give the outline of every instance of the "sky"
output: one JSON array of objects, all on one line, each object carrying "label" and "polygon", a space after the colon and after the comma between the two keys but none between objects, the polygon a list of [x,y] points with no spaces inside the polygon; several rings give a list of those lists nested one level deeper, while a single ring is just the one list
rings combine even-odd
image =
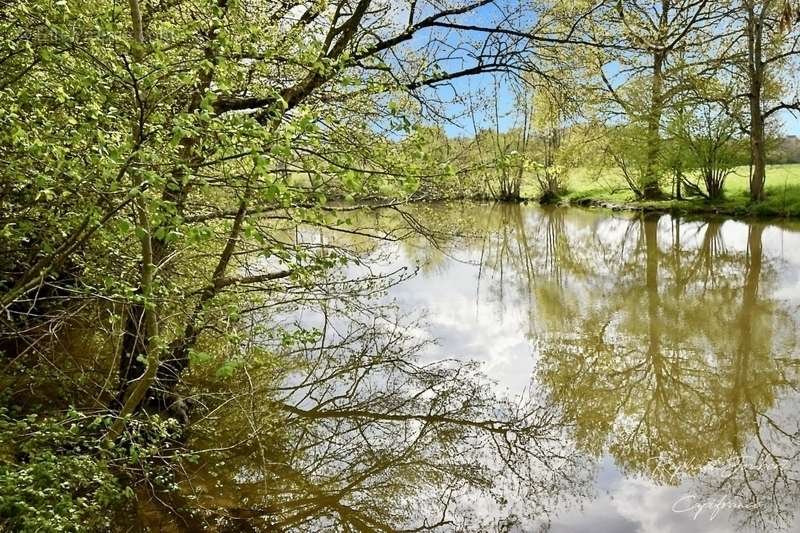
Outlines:
[{"label": "sky", "polygon": [[[451,102],[446,105],[446,114],[453,122],[442,124],[449,137],[473,136],[474,130],[468,102],[471,94],[472,96],[475,119],[478,128],[494,128],[494,107],[491,101],[496,87],[494,75],[485,74],[453,81],[448,87],[441,87],[437,90],[442,99],[460,99],[465,102]],[[514,94],[507,83],[501,82],[497,91],[501,131],[505,131],[515,126],[514,107]],[[784,111],[778,115],[784,135],[800,136],[800,115]]]},{"label": "sky", "polygon": [[800,117],[796,116],[793,117],[790,113],[784,113],[782,119],[784,123],[784,130],[787,135],[791,135],[800,136]]}]

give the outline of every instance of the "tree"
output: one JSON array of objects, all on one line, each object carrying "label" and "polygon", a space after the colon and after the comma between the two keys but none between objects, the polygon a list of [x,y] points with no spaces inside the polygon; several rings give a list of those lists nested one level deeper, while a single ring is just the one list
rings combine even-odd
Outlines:
[{"label": "tree", "polygon": [[[641,158],[644,164],[636,181],[636,193],[647,200],[661,197],[660,170],[662,120],[671,103],[684,89],[684,80],[696,65],[685,58],[693,56],[715,39],[714,31],[724,12],[706,1],[676,1],[668,0],[652,3],[634,1],[610,2],[597,14],[593,39],[597,42],[608,40],[609,44],[603,54],[596,54],[595,59],[597,71],[610,101],[618,106],[621,115],[643,132],[640,141]],[[633,90],[626,88],[631,84],[637,84]]]},{"label": "tree", "polygon": [[[673,158],[670,164],[676,171],[676,196],[680,198],[680,184],[684,185],[687,191],[703,196],[710,200],[722,198],[726,178],[738,167],[746,161],[742,140],[738,137],[739,129],[737,121],[730,116],[724,107],[710,103],[700,102],[694,105],[689,103],[690,111],[682,111],[675,114],[668,127],[671,137],[667,152]],[[695,173],[701,187],[693,181],[691,173]]]},{"label": "tree", "polygon": [[800,20],[800,12],[792,1],[781,2],[772,0],[742,0],[737,6],[735,18],[746,40],[747,47],[736,56],[735,63],[744,79],[745,93],[749,109],[750,154],[751,158],[750,197],[752,201],[764,200],[765,191],[767,151],[766,124],[778,111],[786,109],[800,111],[800,98],[795,94],[793,100],[783,101],[782,85],[787,81],[781,79],[781,66],[790,65],[800,54],[800,32],[797,24]]},{"label": "tree", "polygon": [[565,123],[566,117],[569,113],[567,97],[556,88],[550,88],[544,87],[532,95],[532,126],[536,140],[536,152],[532,166],[539,188],[540,198],[545,201],[554,199],[565,191],[565,169],[562,164],[561,151],[567,132]]},{"label": "tree", "polygon": [[522,124],[515,123],[513,128],[506,132],[501,132],[500,97],[500,81],[495,77],[493,81],[493,96],[491,100],[492,114],[489,120],[491,127],[480,129],[476,117],[476,109],[470,100],[470,115],[474,135],[472,139],[482,177],[490,197],[502,201],[519,201],[527,158],[527,148],[530,135],[529,118],[529,110],[525,101],[520,113],[516,114],[515,119],[521,119]]},{"label": "tree", "polygon": [[[189,363],[189,355],[219,309],[215,303],[255,284],[272,291],[281,280],[304,280],[325,269],[331,260],[278,241],[260,218],[292,206],[304,209],[288,215],[313,223],[337,209],[326,207],[327,198],[406,198],[415,190],[423,173],[412,136],[415,109],[402,109],[391,102],[414,90],[419,98],[426,88],[475,74],[527,68],[529,59],[559,38],[548,29],[527,29],[521,6],[495,14],[495,25],[465,26],[458,21],[493,2],[483,0],[428,10],[414,2],[400,7],[402,18],[388,17],[393,7],[381,2],[344,0],[328,5],[313,3],[284,3],[267,8],[246,2],[190,0],[152,5],[133,2],[125,9],[114,3],[59,4],[32,9],[14,2],[3,20],[10,52],[3,66],[3,91],[16,103],[4,117],[3,156],[14,160],[13,179],[35,172],[34,186],[12,186],[8,212],[35,204],[28,221],[6,220],[9,249],[27,243],[7,267],[8,277],[0,301],[5,311],[30,305],[29,294],[44,284],[55,290],[72,290],[71,282],[60,279],[77,269],[88,268],[96,277],[80,281],[85,294],[112,298],[121,305],[124,328],[118,397],[122,419],[146,401],[167,407],[177,400],[174,391]],[[455,58],[435,46],[436,36],[456,31],[473,35],[477,39],[461,51],[462,65],[442,68],[443,57]],[[404,46],[425,34],[431,39],[423,53],[405,51]],[[247,261],[259,254],[266,256],[272,269],[246,269]],[[372,126],[378,120],[394,135],[409,136],[401,151],[397,141]],[[30,27],[42,33],[22,46],[15,43]],[[107,262],[95,258],[104,246],[121,256]],[[68,216],[53,217],[47,199],[58,199],[55,211]],[[77,157],[65,147],[70,145],[87,148]],[[41,225],[42,231],[29,236],[27,230]],[[134,238],[139,251],[130,253]],[[32,111],[37,121],[23,118]],[[184,276],[193,270],[194,283]]]},{"label": "tree", "polygon": [[[376,0],[354,0],[262,3],[245,0],[184,0],[160,2],[94,0],[89,2],[5,2],[0,20],[0,92],[6,105],[0,115],[1,249],[0,313],[3,358],[22,376],[26,365],[39,369],[53,354],[51,346],[74,317],[74,309],[90,305],[98,336],[109,332],[113,342],[85,352],[99,356],[95,366],[114,373],[87,386],[64,386],[64,401],[82,398],[80,406],[104,415],[91,428],[104,430],[107,449],[124,450],[153,411],[189,423],[193,383],[185,379],[213,353],[215,366],[209,379],[228,380],[258,348],[258,335],[247,321],[286,293],[305,303],[354,286],[329,280],[332,270],[360,258],[350,249],[303,239],[309,227],[377,239],[395,238],[390,232],[352,227],[348,220],[356,209],[402,204],[418,190],[420,181],[449,171],[422,153],[424,138],[416,125],[435,107],[439,89],[467,76],[534,69],[536,55],[570,38],[545,26],[531,25],[530,10],[488,1],[390,3]],[[439,45],[455,36],[464,41],[455,51]],[[376,284],[386,276],[364,276]],[[482,24],[467,24],[478,13]]]}]

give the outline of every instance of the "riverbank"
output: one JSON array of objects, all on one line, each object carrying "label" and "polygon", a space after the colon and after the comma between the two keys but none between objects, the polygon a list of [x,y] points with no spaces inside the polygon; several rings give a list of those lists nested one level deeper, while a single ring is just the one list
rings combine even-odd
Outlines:
[{"label": "riverbank", "polygon": [[622,210],[652,213],[666,213],[684,215],[721,215],[739,218],[800,218],[800,188],[791,194],[781,198],[769,197],[762,202],[752,203],[747,197],[733,198],[728,198],[717,201],[708,201],[704,199],[699,199],[643,201],[634,199],[620,199],[613,196],[609,197],[603,195],[593,196],[567,196],[559,199],[558,203],[562,205],[608,209],[618,211]]},{"label": "riverbank", "polygon": [[625,186],[621,178],[608,173],[600,176],[577,175],[571,178],[569,192],[554,201],[563,205],[659,213],[708,215],[721,215],[742,218],[800,218],[800,165],[768,166],[766,193],[765,201],[754,203],[750,201],[748,191],[747,167],[742,167],[729,177],[724,188],[724,197],[718,200],[710,201],[703,198],[652,200],[647,201],[637,200]]}]

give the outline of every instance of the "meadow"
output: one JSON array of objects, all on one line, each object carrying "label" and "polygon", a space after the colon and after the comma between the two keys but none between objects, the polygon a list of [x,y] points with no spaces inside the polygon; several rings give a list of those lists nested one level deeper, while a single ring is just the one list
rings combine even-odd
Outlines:
[{"label": "meadow", "polygon": [[[567,177],[567,191],[562,197],[562,201],[572,204],[618,205],[633,209],[704,213],[716,213],[740,216],[760,216],[793,217],[800,216],[800,164],[785,164],[767,166],[766,200],[757,204],[751,203],[748,195],[749,185],[749,167],[745,166],[737,167],[725,182],[724,195],[721,200],[711,201],[698,197],[680,200],[670,199],[655,201],[637,201],[618,169],[577,169]],[[536,197],[535,183],[527,183],[522,193],[527,197]],[[670,190],[671,183],[667,182],[662,185],[666,192]]]}]

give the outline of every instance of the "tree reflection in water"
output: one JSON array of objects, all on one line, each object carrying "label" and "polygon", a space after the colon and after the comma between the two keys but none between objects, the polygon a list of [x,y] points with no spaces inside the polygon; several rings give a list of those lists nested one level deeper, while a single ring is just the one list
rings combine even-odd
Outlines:
[{"label": "tree reflection in water", "polygon": [[[536,364],[530,385],[522,396],[502,395],[476,362],[431,359],[429,343],[439,335],[425,321],[416,324],[402,314],[417,312],[375,297],[386,287],[373,278],[357,298],[334,294],[304,296],[301,315],[284,308],[287,330],[317,331],[283,346],[280,335],[264,336],[264,351],[284,353],[293,365],[246,365],[246,378],[231,384],[235,399],[217,406],[195,429],[195,448],[208,450],[197,465],[188,464],[182,500],[172,505],[196,509],[172,523],[213,529],[395,531],[436,529],[462,531],[528,531],[545,526],[558,512],[579,512],[566,501],[585,501],[598,459],[610,457],[623,476],[679,487],[696,502],[724,500],[738,526],[770,531],[791,524],[793,510],[800,498],[800,434],[796,315],[788,300],[772,297],[782,277],[782,261],[764,250],[765,224],[733,225],[720,220],[688,221],[668,216],[646,216],[500,205],[418,206],[402,217],[390,212],[363,224],[402,228],[412,217],[430,230],[426,238],[405,234],[401,242],[378,244],[326,236],[327,242],[356,247],[365,263],[382,262],[421,265],[415,288],[445,300],[457,281],[447,270],[473,261],[470,292],[478,310],[490,303],[499,312],[476,322],[504,320],[503,309],[523,310],[524,324],[502,322],[509,335],[524,331]],[[458,356],[445,338],[439,351]]]},{"label": "tree reflection in water", "polygon": [[[308,333],[290,350],[272,344],[268,349],[291,352],[292,369],[249,368],[235,400],[221,405],[195,427],[194,434],[206,433],[192,443],[202,461],[196,465],[188,464],[181,495],[171,506],[194,509],[190,512],[177,512],[168,522],[175,529],[310,531],[403,531],[452,530],[529,531],[546,526],[550,510],[561,499],[583,495],[591,474],[588,462],[566,445],[567,430],[555,412],[532,394],[516,397],[501,397],[475,364],[456,361],[421,362],[418,354],[428,341],[414,337],[418,330],[389,305],[338,299],[320,299],[314,304],[306,302],[299,324]],[[156,527],[166,528],[163,513]]]},{"label": "tree reflection in water", "polygon": [[[763,295],[764,289],[776,276],[781,265],[763,253],[764,223],[752,223],[748,227],[745,251],[725,247],[721,221],[689,223],[666,216],[637,216],[606,219],[587,232],[580,216],[564,225],[565,210],[534,210],[525,221],[515,215],[500,223],[500,228],[490,231],[491,251],[482,250],[482,268],[497,285],[492,292],[507,299],[511,293],[528,299],[531,333],[538,355],[536,379],[567,424],[574,425],[574,438],[579,448],[599,457],[609,453],[626,476],[643,476],[657,483],[683,484],[695,502],[712,501],[733,512],[740,526],[764,530],[790,526],[800,493],[800,421],[797,392],[796,324],[790,308]],[[513,232],[522,246],[512,247],[504,242],[506,234]]]}]

